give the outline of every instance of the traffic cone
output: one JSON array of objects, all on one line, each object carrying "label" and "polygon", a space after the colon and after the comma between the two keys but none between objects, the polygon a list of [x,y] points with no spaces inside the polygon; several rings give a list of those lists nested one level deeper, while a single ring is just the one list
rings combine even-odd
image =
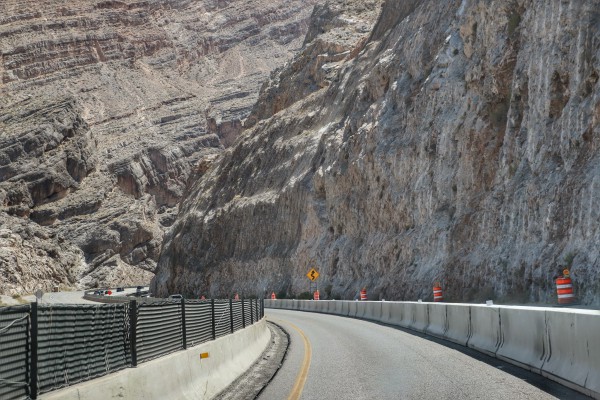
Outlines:
[{"label": "traffic cone", "polygon": [[360,292],[360,300],[362,301],[366,301],[367,299],[367,293],[366,288],[363,288]]},{"label": "traffic cone", "polygon": [[441,286],[439,282],[436,282],[433,287],[433,294],[434,302],[442,302],[443,300],[443,294]]},{"label": "traffic cone", "polygon": [[234,300],[239,300],[239,296],[238,293],[235,293]]},{"label": "traffic cone", "polygon": [[272,292],[271,296],[271,300],[276,300],[276,296],[274,292]]},{"label": "traffic cone", "polygon": [[570,277],[570,272],[567,268],[563,270],[563,275],[556,278],[556,282],[558,301],[559,304],[569,304],[575,302],[575,296],[573,290],[573,286],[572,281]]}]

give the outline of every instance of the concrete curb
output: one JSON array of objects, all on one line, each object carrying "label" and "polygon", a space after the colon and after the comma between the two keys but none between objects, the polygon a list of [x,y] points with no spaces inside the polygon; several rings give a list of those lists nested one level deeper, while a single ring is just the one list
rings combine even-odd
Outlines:
[{"label": "concrete curb", "polygon": [[[188,400],[209,399],[217,395],[246,371],[264,351],[270,340],[270,331],[264,318],[260,321],[235,333],[142,364],[135,368],[128,368],[113,374],[39,396],[43,400],[72,400],[143,399],[148,400],[181,399]],[[201,353],[209,353],[209,357],[204,359],[199,358]]]}]

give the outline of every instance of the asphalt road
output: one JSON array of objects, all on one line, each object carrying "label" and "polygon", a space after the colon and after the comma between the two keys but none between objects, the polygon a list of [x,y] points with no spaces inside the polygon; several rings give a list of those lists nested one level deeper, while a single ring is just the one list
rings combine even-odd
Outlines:
[{"label": "asphalt road", "polygon": [[541,376],[484,355],[470,349],[426,336],[366,321],[330,315],[294,311],[267,309],[266,314],[269,320],[281,326],[289,333],[291,341],[287,356],[281,368],[270,384],[264,389],[259,398],[263,400],[298,399],[310,400],[405,399],[511,399],[589,399],[582,395]]}]

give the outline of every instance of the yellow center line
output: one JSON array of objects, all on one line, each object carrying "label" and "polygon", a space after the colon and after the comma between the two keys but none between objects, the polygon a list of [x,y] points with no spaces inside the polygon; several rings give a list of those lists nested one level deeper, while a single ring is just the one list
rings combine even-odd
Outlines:
[{"label": "yellow center line", "polygon": [[288,397],[288,400],[299,400],[301,396],[307,377],[311,361],[312,353],[312,349],[310,343],[308,339],[302,330],[295,325],[288,321],[285,321],[285,323],[289,324],[292,328],[298,332],[302,338],[304,343],[304,357],[302,365],[300,370],[298,374],[294,385]]}]

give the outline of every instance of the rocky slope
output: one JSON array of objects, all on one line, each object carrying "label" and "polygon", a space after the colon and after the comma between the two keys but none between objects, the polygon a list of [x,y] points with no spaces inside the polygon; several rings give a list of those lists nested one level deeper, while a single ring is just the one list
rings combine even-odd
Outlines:
[{"label": "rocky slope", "polygon": [[[264,88],[249,120],[251,127],[192,187],[165,242],[153,287],[159,292],[224,295],[235,291],[262,295],[264,291],[298,293],[308,289],[307,272],[313,266],[320,271],[321,298],[355,298],[360,288],[367,286],[371,299],[432,299],[431,284],[441,280],[447,301],[460,301],[555,302],[553,277],[563,266],[571,266],[578,296],[586,304],[599,304],[600,192],[600,8],[595,0],[449,0],[387,0],[367,41],[355,40],[355,47],[333,35],[328,37],[329,19],[314,15],[303,51]],[[336,21],[346,22],[346,32],[363,14],[345,17],[343,11]],[[359,2],[335,2],[341,7],[359,7]],[[368,10],[378,9],[372,1]]]},{"label": "rocky slope", "polygon": [[261,83],[301,47],[315,0],[270,1],[210,0],[77,0],[7,0],[0,2],[0,230],[3,240],[0,252],[0,293],[12,294],[59,283],[88,286],[148,282],[156,265],[164,229],[172,223],[190,174],[203,172],[214,156],[232,143],[256,100]]}]

